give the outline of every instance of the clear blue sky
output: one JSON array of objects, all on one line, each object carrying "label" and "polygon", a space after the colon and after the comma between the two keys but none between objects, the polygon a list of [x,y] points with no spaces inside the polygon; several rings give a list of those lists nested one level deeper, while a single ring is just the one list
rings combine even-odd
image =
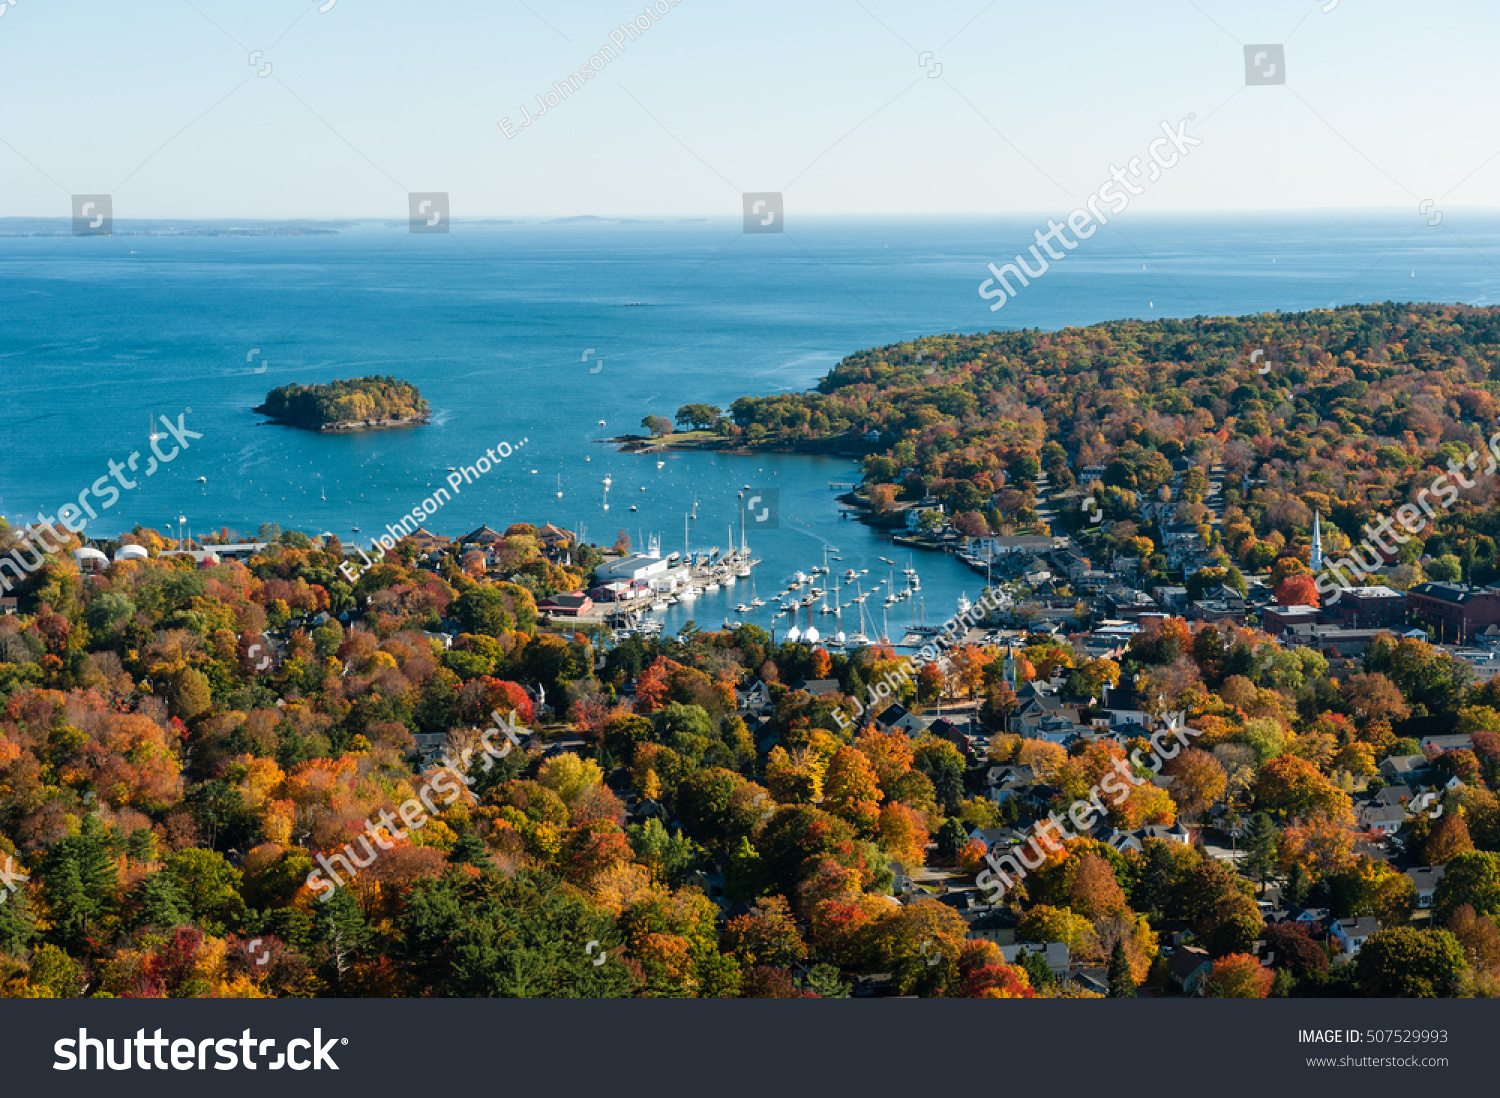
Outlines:
[{"label": "clear blue sky", "polygon": [[[113,192],[115,217],[405,217],[405,190],[450,191],[454,216],[738,215],[740,191],[785,191],[787,214],[1064,213],[1158,135],[1160,121],[1196,113],[1201,146],[1133,202],[1142,211],[1349,207],[1500,206],[1500,133],[1486,121],[1497,99],[1500,7],[1491,0],[1340,0],[1331,12],[1304,0],[997,0],[764,0],[682,0],[567,102],[509,141],[497,124],[593,56],[615,27],[643,9],[624,0],[440,0],[339,0],[325,13],[317,0],[17,0],[0,21],[0,216],[66,216],[69,192]],[[1245,87],[1242,44],[1285,42],[1287,85]],[[917,54],[931,50],[942,74],[927,78]]]}]

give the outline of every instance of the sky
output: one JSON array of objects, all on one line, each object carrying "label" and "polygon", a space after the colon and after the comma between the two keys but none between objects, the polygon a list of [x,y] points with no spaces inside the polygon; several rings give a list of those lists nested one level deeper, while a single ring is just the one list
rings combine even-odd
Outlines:
[{"label": "sky", "polygon": [[[404,0],[12,0],[0,22],[0,217],[68,216],[70,193],[111,193],[115,218],[406,218],[408,191],[447,191],[453,218],[740,216],[742,191],[782,191],[787,216],[1067,213],[1172,124],[1202,142],[1133,199],[1131,208],[1153,212],[1354,208],[1429,209],[1500,206],[1500,132],[1488,124],[1500,74],[1493,61],[1500,9],[1492,0],[1030,0],[664,0],[655,20],[629,0]],[[1244,45],[1282,45],[1285,83],[1247,85]],[[594,58],[601,72],[539,117],[537,98]],[[648,27],[605,60],[611,32],[638,16]]]}]

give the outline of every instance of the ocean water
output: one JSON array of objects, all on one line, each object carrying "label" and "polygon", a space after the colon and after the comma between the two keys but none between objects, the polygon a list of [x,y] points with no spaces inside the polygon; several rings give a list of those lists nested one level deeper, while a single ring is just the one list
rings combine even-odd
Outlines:
[{"label": "ocean water", "polygon": [[[776,455],[627,455],[600,441],[692,401],[727,405],[738,396],[807,390],[841,357],[865,347],[940,332],[1077,325],[1118,318],[1248,313],[1377,300],[1500,301],[1500,218],[1451,210],[1436,228],[1412,212],[1243,217],[1130,215],[1096,234],[995,313],[975,291],[989,261],[1003,262],[1027,245],[1047,217],[794,221],[786,234],[745,235],[734,221],[458,223],[450,234],[409,234],[404,222],[337,223],[335,235],[170,235],[118,222],[116,236],[0,235],[0,370],[7,398],[0,408],[0,512],[14,522],[51,514],[138,452],[137,483],[85,530],[106,537],[137,524],[251,532],[263,521],[363,543],[443,486],[450,466],[466,466],[503,441],[516,455],[456,494],[426,525],[446,535],[518,521],[555,522],[606,544],[623,528],[639,546],[656,534],[665,550],[728,548],[744,485],[779,491],[777,528],[749,530],[759,595],[770,598],[794,571],[820,563],[825,545],[873,582],[889,575],[881,555],[906,563],[883,535],[843,518],[829,484],[857,479],[852,460]],[[417,383],[434,411],[431,426],[331,437],[265,424],[251,410],[273,386],[386,373]],[[928,621],[948,617],[960,592],[975,597],[982,579],[949,557],[917,553]],[[202,437],[146,478],[151,417],[180,415]],[[688,619],[716,626],[750,595],[744,583],[666,614],[669,631]],[[911,617],[912,603],[892,607],[891,632]],[[769,607],[745,619],[770,624]]]}]

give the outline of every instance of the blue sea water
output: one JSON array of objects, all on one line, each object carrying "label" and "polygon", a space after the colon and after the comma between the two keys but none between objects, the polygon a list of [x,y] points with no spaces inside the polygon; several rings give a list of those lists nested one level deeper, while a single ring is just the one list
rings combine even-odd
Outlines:
[{"label": "blue sea water", "polygon": [[[338,223],[336,236],[171,235],[120,222],[113,237],[0,235],[0,370],[7,398],[0,408],[0,513],[15,522],[52,514],[136,451],[148,463],[147,423],[161,414],[203,435],[86,527],[101,537],[141,524],[252,532],[262,522],[364,542],[445,484],[448,466],[466,466],[503,441],[519,447],[514,457],[453,497],[426,525],[448,535],[518,521],[553,521],[607,544],[624,528],[639,545],[655,533],[667,551],[684,547],[684,514],[693,551],[728,546],[743,484],[780,491],[778,528],[750,530],[759,594],[766,598],[832,548],[871,582],[888,575],[881,554],[906,563],[883,536],[841,516],[829,483],[857,479],[852,460],[675,453],[663,459],[619,453],[601,437],[637,430],[644,414],[672,415],[681,404],[808,389],[839,359],[862,348],[938,332],[1077,325],[1119,318],[1239,314],[1378,300],[1492,302],[1500,300],[1500,218],[1451,210],[1438,227],[1409,212],[1118,218],[994,313],[976,292],[989,261],[1004,262],[1028,245],[1047,217],[854,220],[809,218],[782,234],[744,235],[737,221],[458,223],[450,234],[408,234],[405,223]],[[330,436],[266,425],[251,410],[273,386],[386,373],[417,383],[433,408],[433,424],[421,429]],[[950,558],[918,553],[928,620],[948,617],[961,590],[975,596],[981,580]],[[688,619],[715,626],[749,595],[744,583],[667,614],[669,630]],[[911,603],[892,610],[909,622]]]}]

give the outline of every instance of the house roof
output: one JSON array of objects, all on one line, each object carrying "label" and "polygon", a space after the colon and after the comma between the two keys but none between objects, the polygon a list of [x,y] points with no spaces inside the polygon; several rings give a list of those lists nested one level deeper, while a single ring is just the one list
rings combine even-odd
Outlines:
[{"label": "house roof", "polygon": [[1175,950],[1168,959],[1169,969],[1175,977],[1184,981],[1204,967],[1211,965],[1211,959],[1207,951],[1198,947],[1184,946]]},{"label": "house roof", "polygon": [[1423,769],[1427,766],[1427,758],[1422,755],[1405,755],[1403,756],[1391,756],[1382,761],[1381,765],[1382,769],[1387,767],[1392,771],[1400,773],[1407,773]]},{"label": "house roof", "polygon": [[815,696],[823,696],[842,691],[838,679],[819,679],[817,680],[800,680],[792,686],[794,690],[804,690]]},{"label": "house roof", "polygon": [[487,544],[504,540],[504,536],[486,525],[482,526],[457,540],[462,544],[474,543],[479,544]]},{"label": "house roof", "polygon": [[1406,874],[1412,881],[1418,892],[1431,891],[1446,873],[1446,866],[1432,866],[1414,867],[1406,870]]},{"label": "house roof", "polygon": [[1471,735],[1466,734],[1451,734],[1447,735],[1434,735],[1424,737],[1421,742],[1421,747],[1425,749],[1430,748],[1441,750],[1470,749],[1472,745]]}]

